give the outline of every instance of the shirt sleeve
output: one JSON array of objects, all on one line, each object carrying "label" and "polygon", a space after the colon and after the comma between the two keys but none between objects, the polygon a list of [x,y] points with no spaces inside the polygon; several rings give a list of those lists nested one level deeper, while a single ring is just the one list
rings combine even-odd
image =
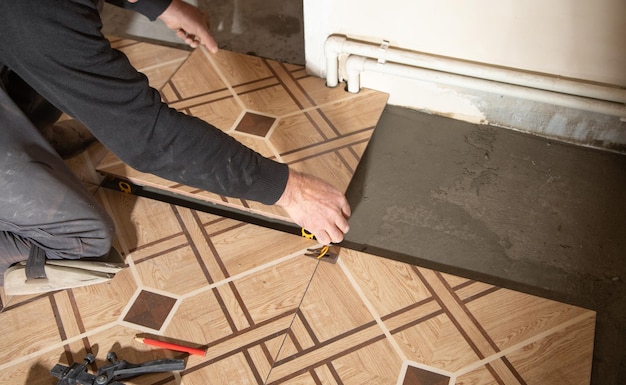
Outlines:
[{"label": "shirt sleeve", "polygon": [[124,54],[112,48],[100,31],[101,23],[95,2],[91,7],[84,1],[51,2],[36,0],[22,0],[14,2],[0,2],[0,60],[19,75],[43,96],[64,112],[85,124],[99,141],[126,163],[137,170],[154,174],[169,180],[222,195],[273,204],[280,198],[287,184],[288,166],[263,157],[205,121],[179,112],[162,103],[159,93],[148,85],[148,78],[134,69]]},{"label": "shirt sleeve", "polygon": [[134,3],[132,3],[126,0],[106,0],[106,2],[119,7],[135,11],[147,17],[152,21],[156,20],[158,16],[162,14],[169,5],[172,0],[139,0]]}]

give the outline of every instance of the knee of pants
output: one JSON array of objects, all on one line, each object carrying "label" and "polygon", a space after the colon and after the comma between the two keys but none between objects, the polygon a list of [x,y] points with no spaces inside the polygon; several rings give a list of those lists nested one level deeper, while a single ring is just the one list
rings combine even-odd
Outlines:
[{"label": "knee of pants", "polygon": [[104,212],[100,219],[94,224],[98,227],[92,230],[90,237],[86,237],[81,239],[84,249],[85,256],[101,256],[109,253],[115,234],[114,225],[112,219],[106,214]]},{"label": "knee of pants", "polygon": [[84,219],[65,224],[56,234],[47,236],[43,238],[32,238],[32,240],[46,249],[46,255],[52,259],[74,259],[86,257],[97,257],[105,255],[109,253],[115,233],[112,219],[104,212],[98,213],[89,219]]}]

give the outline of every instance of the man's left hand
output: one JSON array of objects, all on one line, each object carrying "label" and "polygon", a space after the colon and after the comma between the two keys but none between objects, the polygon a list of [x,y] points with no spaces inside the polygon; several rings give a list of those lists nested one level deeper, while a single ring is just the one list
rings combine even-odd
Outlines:
[{"label": "man's left hand", "polygon": [[176,31],[178,37],[182,39],[185,43],[194,48],[203,45],[212,53],[217,53],[218,46],[215,40],[211,35],[208,17],[204,12],[196,7],[181,0],[173,0],[168,7],[158,18],[169,28]]}]

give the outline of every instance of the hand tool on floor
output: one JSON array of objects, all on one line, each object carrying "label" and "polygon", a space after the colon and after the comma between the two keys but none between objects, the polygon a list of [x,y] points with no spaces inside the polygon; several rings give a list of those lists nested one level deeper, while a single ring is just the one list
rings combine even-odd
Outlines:
[{"label": "hand tool on floor", "polygon": [[127,379],[144,374],[166,372],[176,370],[182,370],[186,367],[183,359],[163,359],[150,361],[139,364],[132,364],[125,361],[117,359],[117,355],[113,352],[109,352],[106,359],[111,363],[100,368],[95,375],[88,373],[88,366],[94,362],[95,358],[93,354],[87,354],[83,363],[74,363],[69,367],[59,364],[55,365],[51,370],[51,375],[59,379],[57,385],[123,385],[119,380]]},{"label": "hand tool on floor", "polygon": [[308,253],[305,254],[306,256],[316,258],[316,259],[334,264],[337,262],[340,250],[341,250],[339,246],[326,245],[319,248],[313,249],[307,249]]}]

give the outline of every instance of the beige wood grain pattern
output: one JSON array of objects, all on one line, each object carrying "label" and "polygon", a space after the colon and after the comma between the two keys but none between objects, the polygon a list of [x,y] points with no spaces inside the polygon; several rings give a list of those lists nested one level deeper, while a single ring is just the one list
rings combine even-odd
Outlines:
[{"label": "beige wood grain pattern", "polygon": [[[297,317],[295,317],[290,329],[292,334],[300,349],[303,350],[312,348],[315,344],[317,339],[316,338],[307,327],[308,321],[304,317],[300,311]],[[280,352],[285,356],[291,355],[285,350]]]},{"label": "beige wood grain pattern", "polygon": [[139,278],[143,285],[148,287],[166,291],[178,295],[183,295],[209,283],[209,282],[203,271],[191,246],[186,246],[172,250],[156,257],[135,264]]},{"label": "beige wood grain pattern", "polygon": [[453,321],[445,314],[440,314],[435,317],[429,318],[418,324],[394,334],[394,337],[407,358],[412,361],[423,363],[429,366],[453,372],[458,370],[478,360],[478,356],[459,331]]},{"label": "beige wood grain pattern", "polygon": [[348,385],[370,384],[385,385],[393,385],[397,383],[397,379],[403,363],[387,340],[381,340],[348,354],[339,357],[332,362],[341,379],[343,384]]},{"label": "beige wood grain pattern", "polygon": [[[178,208],[178,213],[185,229],[185,238],[193,245],[195,256],[204,264],[212,282],[222,281],[226,276],[215,253],[210,237],[211,232],[220,229],[222,225],[228,225],[228,221],[219,220],[215,222],[218,217],[208,214],[203,218],[195,211],[183,208]],[[209,224],[205,225],[203,221],[209,219]],[[212,228],[212,225],[217,225],[217,228]]]},{"label": "beige wood grain pattern", "polygon": [[79,322],[83,325],[84,331],[93,330],[118,320],[129,302],[137,287],[131,271],[128,269],[124,269],[116,274],[114,278],[105,283],[95,285],[72,289],[72,293],[80,316]]},{"label": "beige wood grain pattern", "polygon": [[496,352],[495,348],[491,345],[490,341],[486,338],[480,325],[475,322],[471,315],[466,312],[464,308],[460,305],[456,296],[450,292],[438,274],[434,271],[426,269],[418,269],[428,287],[429,286],[431,291],[437,294],[446,311],[455,322],[459,324],[465,335],[468,343],[473,345],[477,355],[481,358],[488,356]]},{"label": "beige wood grain pattern", "polygon": [[519,371],[529,385],[552,383],[561,383],[575,385],[585,385],[590,383],[591,369],[591,362],[584,358],[592,355],[595,317],[590,315],[579,322],[542,339],[506,356]]},{"label": "beige wood grain pattern", "polygon": [[323,366],[319,366],[314,369],[314,373],[313,375],[320,379],[319,383],[320,382],[325,385],[327,384],[330,385],[339,385],[336,380],[328,365],[321,365]]},{"label": "beige wood grain pattern", "polygon": [[[456,295],[458,296],[461,301],[466,301],[471,300],[477,296],[485,295],[487,293],[493,290],[498,290],[498,288],[491,285],[480,282],[464,281],[455,291]],[[446,281],[450,282],[447,278]]]},{"label": "beige wood grain pattern", "polygon": [[270,384],[290,376],[293,373],[298,372],[306,368],[312,367],[315,368],[327,361],[331,357],[344,355],[346,351],[350,351],[354,347],[365,341],[370,341],[381,337],[381,330],[374,324],[373,326],[358,330],[357,332],[353,333],[339,341],[321,345],[316,349],[309,351],[305,354],[295,356],[295,358],[283,361],[278,361],[271,372],[268,381]]},{"label": "beige wood grain pattern", "polygon": [[113,207],[115,222],[131,251],[147,245],[160,242],[167,240],[173,236],[183,234],[183,230],[180,225],[175,215],[171,205],[159,201],[137,197],[130,194],[111,191],[103,190],[103,198],[108,199],[108,207]]},{"label": "beige wood grain pattern", "polygon": [[298,336],[293,333],[293,330],[290,330],[290,332],[286,334],[282,344],[280,347],[280,357],[276,358],[285,357],[290,357],[295,355],[302,351],[299,345]]},{"label": "beige wood grain pattern", "polygon": [[254,325],[254,323],[250,318],[246,304],[242,302],[241,296],[234,283],[231,282],[217,286],[215,294],[220,296],[221,305],[223,310],[228,312],[230,320],[231,328],[233,332],[246,329]]},{"label": "beige wood grain pattern", "polygon": [[[2,370],[2,374],[0,378],[0,383],[4,385],[24,385],[39,384],[44,385],[54,383],[54,378],[49,376],[49,369],[60,362],[66,365],[68,364],[64,355],[60,353],[63,349],[54,349],[38,355],[36,359],[20,362]],[[82,360],[83,357],[77,355],[76,360]],[[72,351],[80,351],[79,348]],[[11,358],[15,359],[16,357]]]},{"label": "beige wood grain pattern", "polygon": [[[382,317],[413,304],[429,299],[433,296],[413,271],[410,265],[403,263],[384,259],[350,250],[344,249],[341,253],[341,260],[349,268],[363,293]],[[438,304],[435,309],[439,309]]]},{"label": "beige wood grain pattern", "polygon": [[290,312],[294,313],[300,304],[315,269],[315,263],[309,260],[304,263],[297,259],[291,259],[235,281],[234,285],[246,306],[246,309],[254,323],[258,324],[283,314]]},{"label": "beige wood grain pattern", "polygon": [[128,44],[121,44],[118,41],[114,46],[128,57],[131,64],[141,72],[147,69],[168,65],[174,62],[179,64],[189,56],[190,52],[186,50],[159,45],[143,42],[134,42],[127,40]]},{"label": "beige wood grain pattern", "polygon": [[[320,263],[318,268],[300,308],[312,331],[319,341],[323,342],[367,324],[374,321],[373,317],[359,298],[358,294],[350,284],[341,271],[335,265],[328,263]],[[340,292],[342,295],[333,295]]]},{"label": "beige wood grain pattern", "polygon": [[263,59],[258,57],[241,54],[225,50],[221,50],[216,54],[211,54],[205,51],[198,50],[194,53],[205,55],[205,60],[212,60],[216,65],[216,67],[229,85],[234,86],[243,84],[268,78],[274,76]]},{"label": "beige wood grain pattern", "polygon": [[255,376],[255,371],[250,367],[244,353],[238,353],[211,364],[204,367],[200,370],[191,371],[184,376],[185,385],[229,384],[256,384],[258,382]]},{"label": "beige wood grain pattern", "polygon": [[[390,332],[393,335],[410,328],[426,320],[426,319],[436,317],[444,312],[434,298],[429,299],[419,302],[412,303],[403,308],[399,309],[395,312],[382,317],[385,326]],[[401,302],[393,306],[397,306],[403,302]],[[404,342],[408,341],[405,337]],[[407,332],[408,334],[412,334],[412,332]],[[392,300],[388,302],[393,302]]]},{"label": "beige wood grain pattern", "polygon": [[[270,322],[263,323],[250,328],[241,330],[237,333],[232,334],[230,338],[216,340],[209,343],[206,357],[193,358],[202,362],[215,359],[224,356],[245,346],[253,346],[280,336],[277,340],[281,343],[288,328],[293,318],[293,313],[286,313],[274,319]],[[281,346],[278,344],[268,345],[271,357],[277,353],[276,349]]]},{"label": "beige wood grain pattern", "polygon": [[186,110],[189,115],[195,116],[205,121],[209,122],[214,126],[223,131],[228,131],[232,129],[241,118],[244,115],[241,108],[232,97],[225,99],[217,100],[209,104],[193,105]]},{"label": "beige wood grain pattern", "polygon": [[80,319],[75,312],[76,310],[74,304],[75,304],[72,292],[64,290],[53,294],[53,299],[57,309],[58,318],[59,316],[60,331],[62,338],[69,339],[78,335],[84,332],[82,322],[79,322]]},{"label": "beige wood grain pattern", "polygon": [[229,306],[230,302],[226,304],[226,308],[222,307],[223,291],[209,290],[197,294],[187,298],[182,299],[180,305],[176,311],[175,315],[167,326],[166,331],[167,335],[173,338],[188,342],[197,346],[203,346],[225,338],[235,333],[229,320],[237,315],[236,310]]},{"label": "beige wood grain pattern", "polygon": [[491,337],[500,349],[514,345],[541,332],[552,328],[570,319],[575,318],[588,311],[577,307],[504,289],[502,289],[489,295],[467,304],[468,308]]},{"label": "beige wood grain pattern", "polygon": [[378,121],[387,100],[387,94],[371,92],[358,97],[337,101],[339,102],[326,104],[320,107],[321,111],[332,121],[340,133],[344,135],[355,131],[354,127],[365,128],[373,128]]},{"label": "beige wood grain pattern", "polygon": [[305,114],[299,114],[281,119],[277,124],[275,130],[271,136],[272,144],[284,160],[286,154],[303,148],[307,148],[319,144],[324,143],[324,139]]},{"label": "beige wood grain pattern", "polygon": [[498,382],[491,373],[487,367],[481,365],[481,367],[461,376],[457,377],[455,385],[498,385]]},{"label": "beige wood grain pattern", "polygon": [[143,73],[148,77],[149,83],[153,88],[160,89],[171,77],[190,54],[189,50],[170,47],[127,39],[123,39],[109,35],[108,38],[111,43],[112,47],[121,51],[128,57],[130,62],[138,71]]},{"label": "beige wood grain pattern", "polygon": [[259,89],[251,92],[241,94],[239,97],[247,109],[265,114],[271,116],[282,116],[291,114],[299,111],[299,106],[293,100],[283,86],[279,85],[276,85],[271,87]]},{"label": "beige wood grain pattern", "polygon": [[195,50],[180,67],[178,71],[172,76],[168,84],[175,89],[175,95],[168,93],[164,94],[164,99],[168,102],[184,99],[217,91],[226,89],[227,85],[221,79],[216,70],[198,50]]},{"label": "beige wood grain pattern", "polygon": [[[230,276],[238,274],[276,260],[315,245],[315,242],[293,235],[279,232],[250,224],[245,224],[224,233],[217,234],[211,238],[214,245]],[[309,261],[303,261],[301,266],[307,266]]]},{"label": "beige wood grain pattern", "polygon": [[[326,88],[322,79],[313,79],[301,73],[296,77],[300,67],[225,51],[213,55],[197,49],[187,59],[161,90],[163,97],[172,107],[205,120],[231,135],[244,144],[267,157],[291,164],[298,170],[311,173],[328,181],[342,191],[346,190],[388,97],[383,93],[365,90],[357,95]],[[142,186],[147,186],[275,218],[290,221],[289,217],[282,209],[253,202],[244,202],[238,199],[228,198],[180,185],[149,174],[141,173],[127,166],[113,155],[108,155],[97,167],[103,173],[120,177]],[[273,127],[264,138],[234,131],[247,111],[262,114],[277,119]]]},{"label": "beige wood grain pattern", "polygon": [[[425,367],[465,373],[458,377],[458,383],[489,384],[496,378],[503,383],[520,383],[519,377],[530,385],[550,371],[561,371],[566,365],[576,376],[587,379],[590,370],[594,320],[593,312],[583,311],[563,312],[561,304],[502,289],[490,290],[492,286],[439,275],[419,268],[419,276],[412,266],[349,250],[342,250],[341,259],[355,281],[349,281],[338,265],[320,263],[304,256],[293,256],[276,265],[280,255],[289,256],[291,248],[301,248],[303,239],[289,236],[280,242],[283,251],[273,250],[263,264],[252,263],[237,273],[245,275],[232,282],[219,282],[213,290],[203,283],[181,298],[163,328],[163,337],[209,347],[207,357],[190,356],[183,377],[184,383],[198,381],[216,373],[222,377],[230,364],[244,365],[244,370],[232,367],[232,382],[251,374],[255,379],[269,377],[269,382],[285,379],[285,383],[325,381],[332,384],[337,375],[343,383],[387,383],[398,374],[402,361],[393,344],[400,348],[404,357]],[[133,335],[145,330],[119,321],[133,294],[143,282],[127,269],[108,286],[98,285],[55,294],[57,311],[79,308],[75,321],[68,312],[59,319],[70,334],[82,329],[88,337],[65,344],[59,338],[52,341],[53,350],[67,346],[74,356],[83,355],[79,351],[96,343],[101,352],[116,340],[120,349],[133,346],[138,361],[169,353],[142,345],[135,347],[132,340]],[[168,208],[161,214],[181,219],[179,226],[153,230],[164,238],[152,240],[133,253],[145,252],[138,265],[162,257],[167,250],[161,245],[184,245],[186,239],[198,243],[222,236],[223,247],[217,257],[239,252],[235,265],[245,261],[245,252],[254,246],[246,243],[250,234],[258,236],[253,243],[263,250],[266,240],[276,235],[274,231],[250,232],[242,230],[253,226],[182,208],[173,209],[168,205],[158,202]],[[469,345],[464,308],[472,307],[472,314],[491,314],[490,308],[508,300],[517,304],[507,311],[515,312],[521,299],[528,297],[531,310],[541,300],[540,312],[519,312],[520,323],[509,323],[514,330],[526,323],[532,331],[502,357],[496,354],[487,358],[489,370],[479,364],[477,355]],[[376,312],[383,316],[383,326],[392,333],[387,337],[359,297],[358,292],[370,301]],[[139,227],[154,226],[148,204],[146,213],[134,217]],[[45,357],[46,347],[40,346],[28,363],[32,365]],[[19,377],[24,375],[23,363],[17,362],[6,371]],[[177,288],[163,287],[158,289],[162,294],[176,297]],[[456,300],[449,290],[450,282],[463,285],[453,293],[462,296]],[[566,350],[571,356],[565,366],[559,358]],[[499,301],[488,301],[489,295],[503,295]],[[451,311],[450,301],[456,302],[460,311]],[[549,309],[559,317],[545,317],[544,313]],[[438,303],[444,303],[448,313],[444,313]],[[237,359],[240,355],[245,358],[245,365]],[[238,251],[236,244],[247,244]],[[114,215],[126,215],[123,209]],[[179,222],[164,218],[165,223]],[[113,195],[126,196],[117,192],[108,192]],[[426,284],[438,289],[429,291]],[[30,317],[44,318],[39,313]],[[216,257],[212,254],[203,263]],[[36,312],[45,312],[40,305]]]},{"label": "beige wood grain pattern", "polygon": [[27,303],[20,307],[20,312],[4,311],[0,313],[0,336],[2,336],[2,344],[0,344],[0,362],[7,362],[30,354],[61,341],[59,332],[56,326],[55,315],[54,311],[48,298],[44,297],[32,302]]}]

